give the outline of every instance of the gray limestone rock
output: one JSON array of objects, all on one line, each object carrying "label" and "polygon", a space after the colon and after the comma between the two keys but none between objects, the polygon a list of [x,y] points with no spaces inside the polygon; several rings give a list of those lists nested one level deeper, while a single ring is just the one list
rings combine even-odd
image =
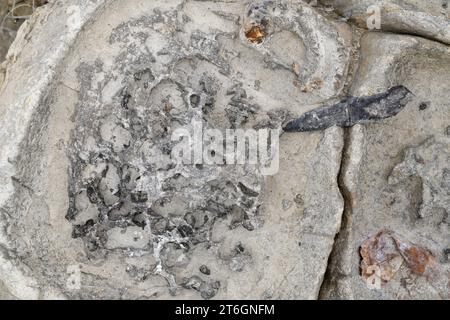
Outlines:
[{"label": "gray limestone rock", "polygon": [[[19,298],[152,298],[255,299],[264,298],[317,299],[335,235],[340,225],[343,203],[337,184],[343,141],[342,129],[335,128],[313,134],[285,134],[279,138],[279,171],[269,177],[253,164],[185,164],[174,161],[172,134],[182,127],[193,134],[195,122],[221,133],[228,129],[278,128],[289,113],[300,114],[314,108],[316,104],[340,95],[344,87],[350,59],[351,30],[347,25],[324,17],[306,3],[289,1],[229,2],[224,6],[219,2],[171,0],[167,1],[78,1],[51,3],[24,25],[10,53],[0,99],[0,174],[1,242],[6,254],[1,254],[0,278],[11,293]],[[264,36],[255,42],[248,30],[249,25],[262,27],[267,22]],[[82,269],[78,288],[73,288],[73,278]],[[29,63],[35,59],[30,52],[42,57],[41,63]],[[283,208],[280,199],[288,199],[293,205]],[[46,51],[49,42],[57,44],[51,54]],[[29,45],[33,50],[20,50]],[[25,88],[17,83],[30,83]]]},{"label": "gray limestone rock", "polygon": [[334,7],[340,15],[355,22],[360,26],[367,29],[378,29],[375,15],[379,15],[379,30],[416,35],[430,39],[439,41],[446,44],[450,44],[450,9],[447,1],[439,0],[430,0],[426,1],[416,0],[404,0],[400,1],[382,0],[319,0],[324,4],[330,5]]},{"label": "gray limestone rock", "polygon": [[[438,1],[406,1],[196,0],[77,0],[49,2],[23,24],[0,70],[0,299],[449,299],[450,184],[449,114],[450,37],[447,9]],[[237,158],[272,151],[263,162],[234,163],[224,144],[238,147],[239,141],[230,132],[261,140],[271,128],[270,144],[236,153]],[[368,10],[371,5],[380,6],[381,30],[367,32]],[[185,150],[200,140],[202,149],[198,153]],[[275,171],[268,174],[266,164],[276,162]],[[207,134],[198,136],[198,125]]]},{"label": "gray limestone rock", "polygon": [[[369,33],[361,39],[361,58],[351,93],[357,95],[382,92],[392,85],[401,83],[409,88],[415,95],[400,114],[386,122],[354,127],[348,131],[348,144],[341,173],[341,183],[347,204],[341,230],[335,244],[321,294],[323,299],[448,299],[449,266],[445,254],[448,244],[450,228],[447,217],[449,212],[448,191],[445,187],[448,162],[448,141],[445,131],[450,120],[447,85],[450,80],[449,48],[441,44],[410,36],[374,33]],[[385,228],[392,230],[400,238],[431,252],[436,257],[436,275],[432,277],[414,274],[404,263],[389,281],[381,283],[380,287],[369,286],[361,274],[360,265],[362,261],[360,249],[365,241]],[[429,108],[421,111],[420,104],[430,100]]]}]

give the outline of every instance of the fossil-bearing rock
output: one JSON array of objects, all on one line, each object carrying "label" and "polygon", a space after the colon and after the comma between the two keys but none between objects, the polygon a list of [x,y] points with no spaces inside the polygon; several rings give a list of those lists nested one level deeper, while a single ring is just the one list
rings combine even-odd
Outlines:
[{"label": "fossil-bearing rock", "polygon": [[[127,0],[74,0],[69,2],[55,0],[38,9],[21,28],[0,69],[0,298],[41,299],[387,299],[448,298],[449,249],[448,152],[450,57],[448,26],[440,1],[332,1],[270,0]],[[223,163],[181,163],[174,160],[178,129],[195,133],[195,124],[219,134],[232,130],[280,129],[289,119],[298,119],[279,138],[279,171],[266,176],[256,164],[234,165]],[[365,261],[381,265],[385,282],[381,288],[369,287],[360,268]],[[381,5],[381,31],[366,30],[366,6]],[[373,253],[394,254],[388,265],[374,258]],[[422,258],[429,257],[432,272],[422,271]],[[387,248],[366,245],[384,238]],[[224,157],[221,153],[206,152],[208,157]],[[216,141],[207,136],[205,150]],[[387,227],[393,232],[378,234]]]}]

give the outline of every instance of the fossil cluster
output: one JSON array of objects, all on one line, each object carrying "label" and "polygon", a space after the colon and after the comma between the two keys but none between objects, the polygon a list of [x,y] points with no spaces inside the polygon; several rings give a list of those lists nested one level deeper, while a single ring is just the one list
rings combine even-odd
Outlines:
[{"label": "fossil cluster", "polygon": [[[23,24],[0,69],[0,296],[30,299],[449,299],[450,179],[449,120],[450,30],[448,1],[391,0],[211,0],[73,0],[51,1],[35,10],[29,21]],[[229,141],[229,133],[255,133],[259,140],[257,148],[248,136],[248,148],[239,154],[248,157],[258,149],[258,162],[230,163],[228,146],[238,148],[240,139]],[[277,158],[276,172],[266,175],[261,160],[262,150]],[[259,133],[271,133],[267,144],[261,144]]]}]

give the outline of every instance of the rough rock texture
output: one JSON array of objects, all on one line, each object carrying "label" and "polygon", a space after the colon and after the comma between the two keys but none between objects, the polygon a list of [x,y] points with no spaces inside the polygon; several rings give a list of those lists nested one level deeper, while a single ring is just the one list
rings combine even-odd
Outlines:
[{"label": "rough rock texture", "polygon": [[[431,39],[380,32],[368,32],[354,24],[365,7],[377,1],[334,1],[335,13],[326,6],[301,1],[99,0],[52,1],[25,23],[9,53],[0,80],[0,298],[61,299],[140,299],[267,299],[368,298],[383,299],[448,298],[449,248],[449,98],[450,50],[448,46],[448,24],[433,1],[428,5],[415,1],[389,1],[396,10],[386,16],[383,30],[417,34]],[[268,177],[256,165],[184,164],[174,161],[172,133],[182,127],[193,133],[196,122],[219,133],[231,128],[277,128],[302,115],[353,97],[377,96],[397,86],[413,93],[407,104],[380,103],[391,111],[392,118],[344,129],[334,125],[322,131],[282,133],[279,140],[279,172]],[[373,267],[380,267],[380,287],[370,286],[377,281]],[[340,16],[352,6],[356,15]],[[388,263],[377,259],[388,255]]]},{"label": "rough rock texture", "polygon": [[[449,206],[448,201],[449,197],[446,179],[446,171],[449,165],[447,128],[450,121],[448,86],[450,82],[449,48],[444,45],[415,37],[374,33],[369,33],[361,40],[361,61],[351,91],[355,96],[385,90],[392,85],[401,83],[415,93],[413,99],[398,116],[381,124],[353,127],[348,133],[348,145],[341,180],[347,205],[342,228],[337,240],[330,263],[326,280],[321,293],[322,298],[383,299],[449,299],[449,267],[446,251],[449,245],[450,228],[448,218]],[[401,238],[432,252],[439,264],[439,275],[431,279],[412,273],[404,263],[393,278],[378,290],[370,290],[359,276],[361,259],[359,249],[363,242],[385,228],[392,230]]]},{"label": "rough rock texture", "polygon": [[[348,68],[351,33],[344,25],[326,19],[306,5],[298,4],[262,2],[258,9],[239,2],[222,5],[216,2],[178,1],[114,1],[93,3],[80,9],[86,19],[96,17],[91,22],[69,25],[77,36],[74,42],[68,33],[48,58],[55,67],[33,71],[46,81],[35,82],[29,90],[36,93],[35,99],[27,99],[26,112],[18,112],[18,106],[24,107],[19,94],[10,90],[20,78],[6,77],[1,108],[2,136],[11,138],[1,145],[3,247],[5,266],[0,275],[8,289],[19,298],[67,297],[72,298],[317,298],[334,238],[340,226],[343,202],[336,183],[343,144],[341,128],[331,128],[324,133],[282,135],[280,143],[280,170],[276,176],[264,176],[251,166],[193,166],[174,163],[170,156],[173,145],[169,136],[177,128],[197,119],[206,127],[219,129],[279,126],[288,112],[301,114],[321,101],[339,95],[344,85]],[[8,71],[23,70],[15,55],[25,64],[29,56],[18,48],[33,45],[38,49],[48,35],[40,35],[43,39],[20,37],[10,54]],[[56,27],[61,15],[76,14],[76,9],[55,2],[28,24],[38,25],[43,18]],[[257,45],[247,38],[246,23],[261,24],[260,18],[271,23],[262,42]],[[66,285],[73,265],[81,269],[81,288],[75,291]],[[200,271],[203,265],[209,269],[208,276]],[[13,272],[19,281],[9,281]],[[303,65],[301,72],[292,66]]]},{"label": "rough rock texture", "polygon": [[380,12],[380,22],[381,30],[409,34],[417,35],[436,40],[450,45],[450,15],[449,4],[447,0],[430,0],[426,1],[418,0],[404,0],[400,1],[382,0],[321,0],[321,3],[333,6],[340,15],[355,22],[360,26],[364,28],[368,28],[367,19],[376,12]]},{"label": "rough rock texture", "polygon": [[7,52],[17,33],[17,31],[24,21],[28,19],[35,10],[39,7],[46,4],[48,0],[4,0],[0,2],[0,62],[3,62],[6,56]]}]

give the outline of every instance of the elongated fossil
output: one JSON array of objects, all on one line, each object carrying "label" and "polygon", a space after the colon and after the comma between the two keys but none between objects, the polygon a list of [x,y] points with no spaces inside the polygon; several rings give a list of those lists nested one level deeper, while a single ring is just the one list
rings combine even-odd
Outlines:
[{"label": "elongated fossil", "polygon": [[313,110],[304,114],[297,119],[291,121],[284,127],[284,131],[289,132],[303,132],[323,130],[335,125],[342,127],[350,127],[356,124],[374,122],[395,116],[405,107],[409,100],[411,93],[405,86],[396,86],[389,89],[388,91],[370,96],[362,97],[350,97],[335,105],[323,107]]}]

